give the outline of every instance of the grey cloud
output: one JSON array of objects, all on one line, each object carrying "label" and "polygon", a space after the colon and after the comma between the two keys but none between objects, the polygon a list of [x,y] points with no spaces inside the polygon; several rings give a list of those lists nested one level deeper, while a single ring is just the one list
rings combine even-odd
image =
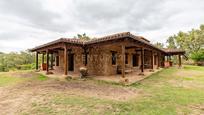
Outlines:
[{"label": "grey cloud", "polygon": [[42,28],[48,30],[55,31],[64,32],[64,28],[63,28],[53,21],[56,19],[61,17],[60,16],[60,15],[56,13],[51,12],[43,7],[42,2],[41,2],[38,0],[1,0],[0,5],[1,12],[5,14],[10,14],[22,19],[22,20],[26,20],[25,21],[24,25],[28,26],[32,26],[38,28]]},{"label": "grey cloud", "polygon": [[76,17],[81,20],[80,23],[83,27],[91,28],[96,29],[96,28],[100,30],[101,31],[106,31],[104,32],[116,30],[121,30],[120,28],[124,28],[122,30],[126,30],[127,31],[131,30],[140,31],[146,31],[154,29],[158,29],[162,27],[162,23],[161,23],[166,17],[161,15],[162,10],[160,6],[165,1],[161,0],[152,1],[136,0],[130,0],[122,1],[114,0],[110,0],[107,2],[96,0],[89,0],[89,2],[82,0],[75,0],[74,4],[76,8]]},{"label": "grey cloud", "polygon": [[[140,35],[147,36],[156,40],[161,39],[165,39],[170,33],[174,34],[176,32],[180,30],[184,30],[187,28],[195,28],[203,23],[204,16],[203,15],[204,5],[204,0],[188,0],[190,1],[182,0],[87,0],[61,0],[56,2],[63,2],[63,7],[62,9],[54,3],[50,6],[46,2],[52,3],[55,0],[47,0],[47,2],[45,0],[0,0],[0,24],[1,28],[0,33],[0,43],[7,41],[11,42],[13,46],[18,47],[15,43],[14,39],[22,42],[35,42],[32,44],[38,44],[42,43],[42,41],[46,42],[57,38],[55,37],[72,37],[78,33],[84,32],[91,36],[109,34],[117,32],[126,31],[130,31]],[[33,47],[29,45],[31,44],[26,44],[25,47]],[[8,18],[9,20],[5,20]],[[33,41],[29,40],[32,39]]]}]

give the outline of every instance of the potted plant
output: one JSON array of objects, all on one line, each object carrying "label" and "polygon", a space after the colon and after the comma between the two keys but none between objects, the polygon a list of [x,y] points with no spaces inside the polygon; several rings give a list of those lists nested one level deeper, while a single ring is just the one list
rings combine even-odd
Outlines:
[{"label": "potted plant", "polygon": [[80,76],[81,78],[85,78],[88,74],[88,69],[85,67],[80,67],[79,72],[80,70]]}]

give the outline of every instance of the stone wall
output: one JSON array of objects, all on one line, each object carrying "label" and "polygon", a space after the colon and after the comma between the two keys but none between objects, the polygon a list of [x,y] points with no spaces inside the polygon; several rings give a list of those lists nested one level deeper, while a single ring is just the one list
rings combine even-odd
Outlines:
[{"label": "stone wall", "polygon": [[[82,48],[78,47],[74,48],[73,48],[71,52],[72,53],[74,54],[74,71],[72,72],[77,73],[79,72],[79,68],[82,66],[83,66],[82,54],[83,52]],[[64,51],[62,50],[63,51],[59,51],[59,68],[63,70],[64,70]],[[67,62],[69,66],[69,61],[67,61]]]},{"label": "stone wall", "polygon": [[[89,51],[88,62],[88,66],[89,74],[94,75],[113,75],[117,74],[117,67],[122,65],[121,52],[121,46],[104,45],[104,46],[90,48]],[[132,54],[136,53],[135,52],[135,51],[136,50],[132,49],[127,50],[126,48],[126,53],[128,53],[128,64],[126,64],[126,67],[130,67],[137,71],[141,65],[140,56],[139,57],[139,63],[138,67],[135,67],[133,68],[132,64]],[[117,65],[112,65],[112,51],[117,52],[116,57],[117,55],[116,64]],[[140,54],[138,51],[137,53],[139,56]]]},{"label": "stone wall", "polygon": [[[121,52],[122,50],[120,45],[103,45],[99,46],[94,46],[88,49],[87,66],[86,66],[88,69],[88,73],[91,75],[113,75],[117,74],[117,67],[122,65],[122,59]],[[135,49],[126,49],[125,53],[129,54],[128,55],[128,64],[125,64],[125,66],[133,69],[133,71],[140,71],[141,61],[141,51],[135,52]],[[75,47],[77,48],[73,48],[71,53],[74,53],[74,73],[79,73],[79,68],[83,66],[84,66],[83,61],[83,49],[80,47]],[[59,58],[60,64],[59,62],[59,67],[63,69],[64,67],[64,51],[62,50],[63,51],[59,51]],[[138,57],[138,63],[139,63],[137,67],[133,67],[132,62],[132,55],[137,53]],[[112,51],[117,52],[116,54],[117,58],[116,61],[116,65],[112,65]],[[150,60],[151,57],[148,52],[145,58]],[[149,63],[151,64],[151,60],[150,63],[149,61],[144,63]],[[154,68],[158,67],[156,66],[158,65],[154,65]],[[157,58],[156,61],[158,61]],[[156,55],[155,53],[154,55]]]}]

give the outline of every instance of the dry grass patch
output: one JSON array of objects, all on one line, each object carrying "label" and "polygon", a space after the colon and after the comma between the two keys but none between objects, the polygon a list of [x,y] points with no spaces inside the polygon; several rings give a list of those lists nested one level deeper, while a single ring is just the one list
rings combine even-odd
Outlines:
[{"label": "dry grass patch", "polygon": [[[54,79],[50,79],[42,82],[35,80],[29,80],[13,87],[5,87],[2,89],[0,89],[1,94],[3,95],[0,95],[0,113],[3,114],[13,114],[17,112],[18,113],[27,113],[26,109],[32,111],[33,105],[37,104],[37,106],[45,106],[48,110],[46,111],[52,111],[47,107],[48,105],[53,109],[59,109],[61,105],[57,105],[54,103],[49,104],[51,103],[55,95],[63,95],[62,99],[66,97],[77,97],[76,99],[79,97],[91,98],[113,100],[120,101],[124,101],[137,97],[138,93],[141,95],[142,91],[137,90],[134,88],[118,86],[114,86],[106,84],[98,84],[93,81],[88,80],[88,81],[71,80],[69,81],[59,81]],[[101,108],[102,110],[110,108],[112,108],[107,106],[109,105],[94,104],[94,110],[101,111],[97,108]],[[83,110],[83,108],[74,106],[69,108],[70,111],[79,111]],[[63,112],[66,107],[67,106],[63,106]],[[36,109],[38,110],[43,108],[38,108]]]},{"label": "dry grass patch", "polygon": [[200,89],[204,88],[204,71],[196,70],[181,69],[179,70],[173,74],[172,73],[172,78],[174,78],[168,81],[171,85],[178,87],[189,88],[191,89],[194,88],[202,88]]}]

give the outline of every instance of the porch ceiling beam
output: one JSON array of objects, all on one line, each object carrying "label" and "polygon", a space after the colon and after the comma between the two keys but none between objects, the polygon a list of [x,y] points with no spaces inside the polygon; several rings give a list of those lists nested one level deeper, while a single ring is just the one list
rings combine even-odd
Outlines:
[{"label": "porch ceiling beam", "polygon": [[63,43],[59,43],[55,44],[41,48],[36,51],[42,52],[46,52],[48,49],[51,50],[58,48],[63,48]]},{"label": "porch ceiling beam", "polygon": [[70,48],[81,47],[83,46],[81,45],[75,45],[67,43],[57,43],[55,44],[41,48],[35,51],[41,52],[45,52],[47,49],[51,50],[60,49],[64,49],[64,44],[66,44],[66,47]]}]

